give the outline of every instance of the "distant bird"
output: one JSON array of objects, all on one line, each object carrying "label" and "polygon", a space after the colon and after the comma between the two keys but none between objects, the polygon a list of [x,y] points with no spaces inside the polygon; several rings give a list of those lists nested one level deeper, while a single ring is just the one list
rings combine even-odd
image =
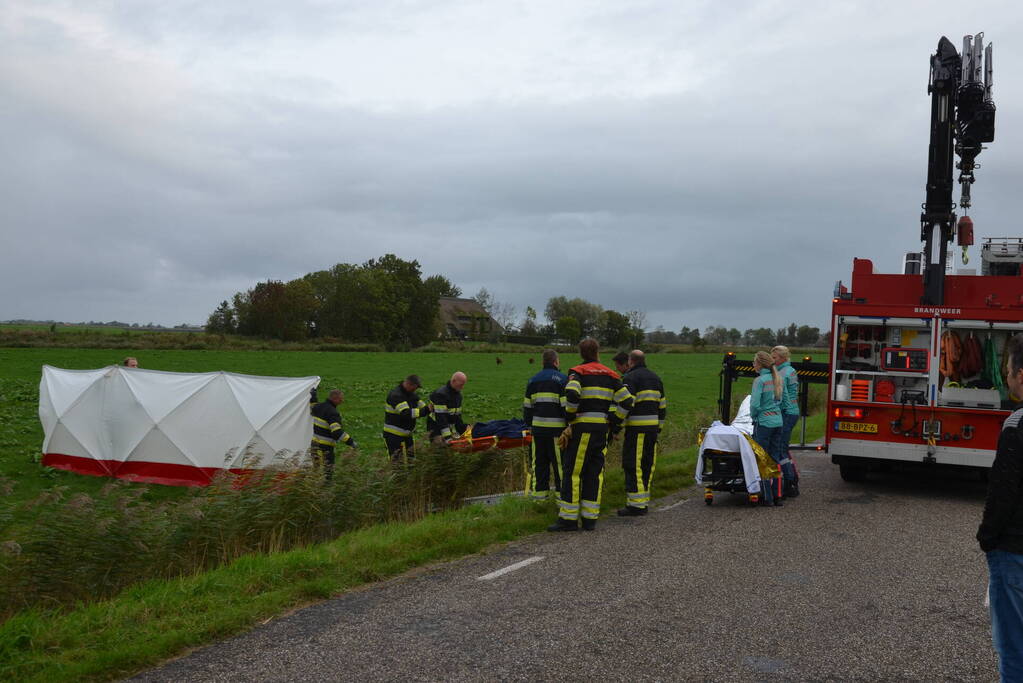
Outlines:
[{"label": "distant bird", "polygon": [[496,357],[496,363],[497,365],[501,365],[502,364],[502,360],[500,357]]}]

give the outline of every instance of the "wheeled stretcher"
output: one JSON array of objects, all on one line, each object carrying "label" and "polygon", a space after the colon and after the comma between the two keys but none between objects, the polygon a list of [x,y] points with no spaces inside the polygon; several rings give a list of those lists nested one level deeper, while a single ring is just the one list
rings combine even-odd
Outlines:
[{"label": "wheeled stretcher", "polygon": [[757,504],[760,500],[763,480],[780,476],[777,464],[752,438],[749,434],[735,426],[715,422],[700,436],[700,451],[696,469],[696,482],[704,487],[704,498],[707,505],[713,504],[714,492],[727,492],[733,494],[746,494],[749,504]]}]

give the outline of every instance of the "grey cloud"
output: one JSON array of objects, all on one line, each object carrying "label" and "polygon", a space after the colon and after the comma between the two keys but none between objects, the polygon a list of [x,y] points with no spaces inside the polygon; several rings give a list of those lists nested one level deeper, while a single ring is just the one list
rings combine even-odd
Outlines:
[{"label": "grey cloud", "polygon": [[[421,261],[425,273],[444,273],[470,294],[483,285],[504,301],[541,310],[551,295],[581,296],[618,310],[647,309],[651,325],[774,327],[792,321],[824,326],[834,280],[848,279],[853,255],[872,258],[879,269],[893,271],[901,253],[916,248],[927,139],[926,58],[939,34],[913,45],[895,42],[919,27],[884,28],[878,36],[808,34],[804,43],[793,41],[807,26],[775,6],[749,3],[747,9],[769,21],[762,36],[716,61],[709,37],[695,44],[708,75],[702,88],[642,97],[594,95],[557,101],[543,98],[480,101],[445,107],[378,109],[299,95],[318,86],[317,75],[297,74],[293,90],[254,92],[196,85],[144,62],[135,72],[118,59],[66,41],[51,27],[5,49],[26,58],[56,42],[67,59],[46,62],[47,74],[0,68],[0,138],[13,161],[0,170],[0,210],[9,247],[2,258],[0,317],[199,321],[222,299],[267,277],[286,279],[342,261],[357,262],[389,252]],[[136,15],[123,4],[115,21],[158,46],[181,36],[200,59],[203,45],[228,32],[227,50],[264,38],[281,41],[359,21],[381,28],[375,17],[349,8],[320,22],[291,23],[257,7],[250,22],[207,7],[192,17],[172,9]],[[1023,97],[1004,80],[999,96],[999,138],[984,155],[975,194],[978,234],[1014,234],[1014,194],[1023,170],[1013,151],[1023,131],[1018,104]],[[600,38],[623,40],[650,22],[640,10],[589,17]],[[1003,73],[1018,71],[1022,61],[1003,39],[997,68]],[[711,5],[696,8],[697,27],[723,19]],[[60,87],[79,63],[89,78],[88,86]],[[153,73],[166,75],[168,91],[146,78]]]}]

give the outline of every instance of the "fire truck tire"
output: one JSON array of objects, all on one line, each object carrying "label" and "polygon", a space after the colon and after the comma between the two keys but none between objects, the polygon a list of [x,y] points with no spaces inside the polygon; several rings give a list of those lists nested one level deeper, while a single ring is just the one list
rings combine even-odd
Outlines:
[{"label": "fire truck tire", "polygon": [[868,471],[866,467],[862,465],[843,463],[840,466],[840,475],[843,480],[847,482],[862,482],[866,480]]}]

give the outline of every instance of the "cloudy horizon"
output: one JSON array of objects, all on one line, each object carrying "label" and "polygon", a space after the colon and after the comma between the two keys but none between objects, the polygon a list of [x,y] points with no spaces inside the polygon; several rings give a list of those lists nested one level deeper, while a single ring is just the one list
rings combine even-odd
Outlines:
[{"label": "cloudy horizon", "polygon": [[267,279],[288,280],[341,262],[360,263],[387,253],[419,261],[424,275],[445,274],[469,296],[485,286],[497,300],[541,313],[550,296],[582,297],[611,309],[646,311],[649,328],[825,326],[835,280],[849,281],[853,257],[871,258],[880,272],[897,272],[903,252],[919,250],[919,214],[924,195],[930,100],[926,93],[928,58],[943,34],[960,46],[962,34],[983,30],[995,47],[996,141],[980,156],[972,215],[978,236],[1023,235],[1011,213],[1023,163],[1016,153],[1023,134],[1023,50],[1014,45],[1023,15],[1006,3],[735,3],[505,3],[433,2],[325,3],[309,2],[126,3],[12,2],[0,9],[0,135],[7,162],[0,171],[0,202],[5,248],[0,259],[0,319],[112,320],[201,324],[220,301]]}]

